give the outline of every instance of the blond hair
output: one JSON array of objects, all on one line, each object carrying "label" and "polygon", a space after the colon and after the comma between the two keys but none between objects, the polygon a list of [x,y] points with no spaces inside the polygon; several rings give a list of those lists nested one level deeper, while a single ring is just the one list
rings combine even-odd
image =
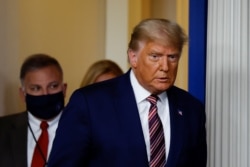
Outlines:
[{"label": "blond hair", "polygon": [[84,77],[81,83],[80,87],[86,86],[95,82],[95,81],[99,76],[107,73],[111,73],[115,75],[115,76],[119,76],[123,74],[123,72],[121,68],[113,61],[109,60],[105,59],[107,60],[100,60],[91,65],[87,71],[87,72]]}]

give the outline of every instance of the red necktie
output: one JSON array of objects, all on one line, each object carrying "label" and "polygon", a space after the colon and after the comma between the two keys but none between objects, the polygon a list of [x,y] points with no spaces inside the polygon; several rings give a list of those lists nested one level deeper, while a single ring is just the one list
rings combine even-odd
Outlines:
[{"label": "red necktie", "polygon": [[151,104],[149,111],[149,117],[148,115],[149,120],[149,124],[150,144],[150,164],[149,162],[150,167],[164,167],[166,163],[165,144],[163,128],[162,124],[157,112],[157,102],[158,98],[156,95],[152,95],[147,98],[147,99]]},{"label": "red necktie", "polygon": [[48,135],[48,130],[47,132],[48,125],[46,121],[42,121],[40,125],[42,132],[37,142],[36,146],[34,150],[33,158],[32,160],[31,167],[45,167],[47,160],[48,140],[49,142]]}]

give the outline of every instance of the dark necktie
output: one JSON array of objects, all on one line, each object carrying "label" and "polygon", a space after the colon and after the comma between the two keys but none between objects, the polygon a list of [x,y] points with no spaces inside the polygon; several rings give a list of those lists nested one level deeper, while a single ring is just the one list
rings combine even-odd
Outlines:
[{"label": "dark necktie", "polygon": [[147,99],[151,104],[149,111],[149,115],[148,117],[149,121],[149,125],[150,145],[150,161],[149,163],[150,167],[164,167],[166,163],[165,145],[163,128],[162,124],[157,112],[157,105],[158,96],[154,95],[150,95]]},{"label": "dark necktie", "polygon": [[38,140],[35,148],[31,165],[31,167],[45,167],[47,159],[48,143],[49,139],[48,138],[48,130],[47,132],[48,125],[46,121],[42,121],[40,125],[42,132]]}]

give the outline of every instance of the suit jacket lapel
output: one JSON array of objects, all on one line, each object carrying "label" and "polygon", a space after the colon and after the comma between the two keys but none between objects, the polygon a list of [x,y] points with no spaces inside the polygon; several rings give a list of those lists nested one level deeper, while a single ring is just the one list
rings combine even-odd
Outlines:
[{"label": "suit jacket lapel", "polygon": [[10,130],[10,138],[12,145],[11,144],[11,149],[13,157],[13,161],[15,164],[15,166],[27,166],[27,124],[28,120],[27,118],[27,114],[26,112],[22,115],[21,119],[16,119],[18,120],[14,121]]},{"label": "suit jacket lapel", "polygon": [[184,126],[183,115],[184,114],[182,110],[179,107],[178,103],[178,99],[176,95],[176,94],[171,90],[175,88],[170,88],[167,92],[169,102],[170,122],[171,129],[170,148],[168,156],[167,165],[169,167],[176,166],[181,149],[182,151],[183,141],[183,134],[184,134],[183,130],[186,129],[182,126]]},{"label": "suit jacket lapel", "polygon": [[118,112],[118,118],[120,122],[121,128],[124,132],[125,136],[125,142],[128,142],[128,151],[131,155],[129,156],[135,159],[134,161],[140,162],[144,162],[145,165],[148,165],[147,155],[145,142],[143,132],[141,125],[140,118],[135,98],[132,87],[130,82],[129,73],[129,71],[120,81],[119,79],[120,82],[118,90],[119,93],[114,97],[121,96],[117,98],[116,99],[116,109]]},{"label": "suit jacket lapel", "polygon": [[[137,161],[142,162],[147,166],[148,162],[145,142],[143,132],[141,125],[140,118],[135,98],[129,77],[129,71],[125,76],[119,80],[119,84],[118,93],[113,97],[117,97],[115,101],[115,106],[117,111],[117,115],[120,122],[121,128],[124,132],[127,143],[128,141],[128,146],[133,146],[133,148],[127,148],[133,150],[133,152],[128,150],[131,154]],[[178,99],[176,94],[172,88],[167,91],[169,102],[171,131],[170,148],[167,163],[168,167],[176,166],[181,149],[182,151],[183,141],[183,129],[184,124],[182,112],[178,104]]]}]

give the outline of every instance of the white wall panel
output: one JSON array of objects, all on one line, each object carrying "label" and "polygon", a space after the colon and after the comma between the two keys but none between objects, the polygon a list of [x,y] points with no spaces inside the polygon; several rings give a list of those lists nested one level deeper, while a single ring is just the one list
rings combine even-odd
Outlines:
[{"label": "white wall panel", "polygon": [[249,15],[250,4],[248,0],[208,0],[208,31],[207,54],[207,86],[206,91],[207,93],[206,102],[208,138],[208,167],[250,167],[250,148],[249,144],[250,140],[250,98],[250,70],[249,66],[250,60],[249,55],[250,57],[250,34],[249,30],[250,20],[250,13]]}]

